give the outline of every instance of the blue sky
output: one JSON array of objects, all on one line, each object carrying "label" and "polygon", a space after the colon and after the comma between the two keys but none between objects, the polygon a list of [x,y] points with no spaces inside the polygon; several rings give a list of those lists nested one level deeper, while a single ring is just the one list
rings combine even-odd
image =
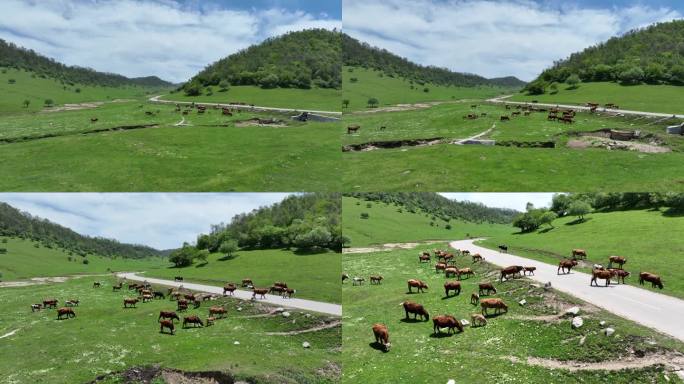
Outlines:
[{"label": "blue sky", "polygon": [[555,61],[627,31],[657,22],[683,18],[684,12],[684,1],[678,0],[635,1],[539,0],[387,0],[380,2],[370,2],[363,0],[343,0],[343,31],[356,38],[383,48],[421,64],[445,67],[455,71],[474,73],[489,77],[513,75],[529,82]]},{"label": "blue sky", "polygon": [[267,38],[288,32],[310,28],[341,29],[340,1],[286,0],[238,0],[234,1],[206,0],[71,0],[49,1],[25,0],[2,0],[2,16],[0,20],[0,38],[34,50],[66,64],[90,67],[100,71],[118,73],[131,77],[154,75],[173,82],[183,82],[211,63]]},{"label": "blue sky", "polygon": [[178,248],[185,241],[193,243],[199,233],[207,233],[211,225],[229,221],[236,214],[248,212],[256,208],[279,202],[290,194],[284,193],[0,193],[0,201],[5,202],[18,209],[62,225],[82,234],[116,239],[122,242],[148,245],[160,249]]}]

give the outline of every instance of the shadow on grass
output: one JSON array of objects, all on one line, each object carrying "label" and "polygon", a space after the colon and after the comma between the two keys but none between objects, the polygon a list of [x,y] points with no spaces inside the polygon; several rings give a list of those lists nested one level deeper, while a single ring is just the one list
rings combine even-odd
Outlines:
[{"label": "shadow on grass", "polygon": [[208,262],[205,262],[198,264],[194,267],[197,268],[202,268],[207,266],[208,264]]},{"label": "shadow on grass", "polygon": [[451,295],[445,296],[440,299],[445,300],[452,298],[455,298],[461,295],[459,294],[453,294],[455,295]]},{"label": "shadow on grass", "polygon": [[218,258],[217,261],[224,261],[233,260],[239,257],[239,255],[225,255],[225,256]]},{"label": "shadow on grass", "polygon": [[456,334],[450,333],[438,332],[434,332],[429,336],[432,338],[442,338],[454,336]]},{"label": "shadow on grass", "polygon": [[551,228],[546,228],[538,231],[537,233],[539,234],[543,234],[547,233],[552,230],[556,228],[554,227],[549,227]]},{"label": "shadow on grass", "polygon": [[569,226],[576,225],[588,222],[593,219],[591,218],[584,218],[580,219],[577,219],[570,222],[563,224]]},{"label": "shadow on grass", "polygon": [[496,318],[500,316],[504,315],[508,312],[502,312],[498,313],[489,313],[483,316],[488,319],[491,318]]},{"label": "shadow on grass", "polygon": [[374,341],[374,342],[369,343],[369,346],[374,349],[380,351],[384,353],[388,352],[388,350],[386,350],[383,344]]},{"label": "shadow on grass", "polygon": [[314,249],[297,249],[293,251],[293,254],[302,256],[311,255],[315,255],[319,254],[330,253],[331,252],[327,249],[321,248],[318,248]]},{"label": "shadow on grass", "polygon": [[404,323],[419,323],[426,322],[429,320],[424,320],[417,318],[416,319],[412,318],[402,318],[400,321]]},{"label": "shadow on grass", "polygon": [[663,216],[668,217],[684,217],[684,209],[668,208],[670,209],[666,209],[662,214]]}]

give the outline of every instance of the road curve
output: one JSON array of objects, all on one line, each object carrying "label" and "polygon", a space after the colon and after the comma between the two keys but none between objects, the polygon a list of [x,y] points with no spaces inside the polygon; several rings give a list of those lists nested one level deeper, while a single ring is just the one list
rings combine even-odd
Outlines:
[{"label": "road curve", "polygon": [[[337,304],[327,303],[295,298],[287,299],[274,295],[266,295],[266,299],[257,299],[258,302],[263,302],[279,306],[293,308],[337,316],[342,316],[342,306]],[[136,281],[147,281],[152,284],[155,284],[174,287],[179,287],[181,284],[185,288],[195,291],[206,292],[216,294],[223,294],[223,288],[221,287],[185,282],[179,282],[168,280],[140,276],[132,272],[115,273],[118,277]],[[253,292],[241,290],[236,290],[233,297],[243,300],[251,300]]]},{"label": "road curve", "polygon": [[[488,102],[493,103],[517,105],[532,105],[550,107],[555,107],[579,110],[584,111],[588,111],[591,109],[586,106],[566,104],[538,103],[507,101],[506,99],[514,95],[506,95],[485,100]],[[626,115],[631,115],[653,117],[672,117],[684,119],[684,115],[680,114],[657,113],[653,112],[636,111],[617,109],[602,108],[598,111],[614,113],[620,113]]]},{"label": "road curve", "polygon": [[[237,104],[223,103],[199,102],[195,102],[195,104],[233,108],[237,108],[258,111],[270,111],[275,112],[296,113],[307,112],[313,114],[336,115],[342,116],[342,112],[338,111],[325,111],[301,109],[283,108],[273,107],[253,106]],[[189,105],[194,102],[164,100],[160,99],[161,95],[150,97],[149,101],[153,103],[172,104]]]},{"label": "road curve", "polygon": [[[684,318],[684,300],[628,285],[611,285],[604,288],[605,280],[598,280],[600,287],[590,286],[591,275],[575,271],[566,275],[557,275],[557,266],[505,253],[474,245],[474,240],[462,240],[450,242],[451,247],[481,254],[486,261],[503,267],[513,265],[533,266],[537,268],[534,276],[527,277],[542,283],[551,282],[553,288],[570,294],[613,313],[684,341],[684,328],[681,323]],[[638,279],[638,276],[632,275],[627,279]]]}]

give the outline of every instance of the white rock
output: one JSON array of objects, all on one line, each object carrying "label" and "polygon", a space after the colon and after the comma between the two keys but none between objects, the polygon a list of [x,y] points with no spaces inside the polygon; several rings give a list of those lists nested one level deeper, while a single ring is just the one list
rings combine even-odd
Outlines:
[{"label": "white rock", "polygon": [[465,319],[461,319],[461,324],[464,326],[466,326],[470,324],[468,320]]},{"label": "white rock", "polygon": [[243,308],[239,307],[238,306],[237,311],[241,312],[239,311],[242,311],[242,309]]},{"label": "white rock", "polygon": [[306,348],[310,348],[311,344],[310,346],[310,343],[305,341],[305,342],[302,343],[302,347]]},{"label": "white rock", "polygon": [[551,289],[552,285],[550,281],[544,284],[544,289],[547,290]]},{"label": "white rock", "polygon": [[572,327],[575,328],[580,328],[583,324],[583,320],[581,317],[577,316],[572,319]]},{"label": "white rock", "polygon": [[565,312],[566,316],[567,315],[577,316],[579,314],[580,310],[580,308],[576,306],[574,307],[568,308]]},{"label": "white rock", "polygon": [[275,313],[280,313],[285,311],[285,309],[281,307],[274,310]]},{"label": "white rock", "polygon": [[523,306],[527,303],[525,299],[521,299],[523,300],[519,301],[519,303],[522,307]]},{"label": "white rock", "polygon": [[605,329],[604,330],[604,334],[605,332],[606,336],[610,336],[614,334],[615,333],[615,329],[609,327]]},{"label": "white rock", "polygon": [[291,314],[288,312],[282,312],[282,316],[286,318],[289,317],[290,317]]},{"label": "white rock", "polygon": [[308,318],[311,318],[312,315],[308,313],[304,315],[306,316],[304,317]]},{"label": "white rock", "polygon": [[536,288],[540,288],[541,287],[540,284],[535,283],[531,283],[533,284],[530,284],[530,287]]},{"label": "white rock", "polygon": [[448,384],[456,384],[456,381],[453,379],[449,379],[447,383]]},{"label": "white rock", "polygon": [[585,335],[583,336],[582,336],[579,342],[579,345],[583,345],[585,343],[586,339],[587,336]]},{"label": "white rock", "polygon": [[234,341],[234,345],[240,345],[240,342],[238,341]]},{"label": "white rock", "polygon": [[600,321],[600,326],[604,326],[606,323],[606,321]]}]

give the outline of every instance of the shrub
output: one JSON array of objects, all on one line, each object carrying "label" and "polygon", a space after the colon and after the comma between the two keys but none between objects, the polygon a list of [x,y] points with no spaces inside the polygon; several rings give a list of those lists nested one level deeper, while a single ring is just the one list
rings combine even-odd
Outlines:
[{"label": "shrub", "polygon": [[579,83],[580,85],[581,81],[580,77],[576,74],[572,74],[566,79],[566,83],[567,83],[569,87],[567,88],[573,90],[579,88]]},{"label": "shrub", "polygon": [[89,264],[89,260],[87,259],[83,259],[82,263],[86,265]]},{"label": "shrub", "polygon": [[369,218],[369,214],[365,212],[364,212],[360,214],[360,218],[363,219],[367,219]]},{"label": "shrub", "polygon": [[644,72],[641,68],[637,67],[633,67],[624,71],[619,74],[619,79],[622,85],[636,85],[642,82],[645,76]]},{"label": "shrub", "polygon": [[356,83],[358,82],[358,78],[354,77],[351,77],[350,80],[351,83]]},{"label": "shrub", "polygon": [[44,105],[47,107],[52,107],[54,105],[54,101],[51,99],[47,99],[44,101]]},{"label": "shrub", "polygon": [[16,82],[16,80],[14,79],[8,79],[8,84],[15,84]]}]

